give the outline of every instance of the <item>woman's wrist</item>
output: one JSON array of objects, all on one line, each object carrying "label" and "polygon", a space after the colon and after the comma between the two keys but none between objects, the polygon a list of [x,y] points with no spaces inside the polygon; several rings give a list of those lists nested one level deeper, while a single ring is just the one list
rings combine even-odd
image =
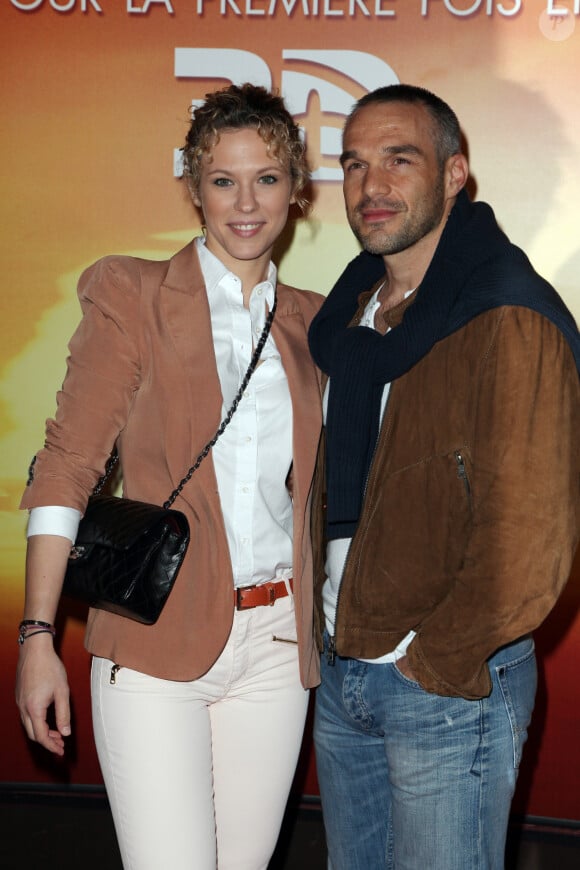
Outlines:
[{"label": "woman's wrist", "polygon": [[23,619],[19,626],[18,643],[22,646],[26,640],[34,636],[42,634],[49,634],[54,638],[56,631],[54,625],[51,623],[40,620],[27,619]]}]

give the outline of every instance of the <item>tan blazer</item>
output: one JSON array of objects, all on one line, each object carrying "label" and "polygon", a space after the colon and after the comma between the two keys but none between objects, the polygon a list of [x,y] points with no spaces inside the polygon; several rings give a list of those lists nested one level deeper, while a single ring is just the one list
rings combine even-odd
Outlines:
[{"label": "tan blazer", "polygon": [[[71,353],[55,419],[47,422],[46,447],[38,455],[33,482],[24,493],[22,508],[59,503],[82,510],[115,441],[119,447],[126,496],[160,504],[169,496],[220,422],[222,399],[213,346],[207,295],[194,246],[192,242],[168,261],[157,262],[128,257],[107,257],[90,267],[81,277],[78,291],[84,316],[69,345]],[[174,588],[159,621],[151,627],[95,609],[89,612],[85,645],[90,652],[151,675],[173,680],[192,680],[204,674],[216,660],[227,641],[233,617],[232,570],[211,454],[196,472],[174,505],[186,514],[191,528],[190,547]],[[324,297],[279,284],[277,312],[271,329],[288,378],[293,410],[293,489],[294,523],[293,569],[301,677],[306,688],[318,683],[318,654],[313,643],[312,553],[309,533],[311,486],[321,428],[320,379],[308,352],[307,329]]]}]

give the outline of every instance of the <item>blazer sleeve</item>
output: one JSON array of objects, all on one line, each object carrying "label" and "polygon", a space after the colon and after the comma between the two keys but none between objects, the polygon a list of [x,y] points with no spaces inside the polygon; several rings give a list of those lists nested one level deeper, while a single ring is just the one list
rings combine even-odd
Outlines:
[{"label": "blazer sleeve", "polygon": [[83,317],[70,342],[66,376],[58,395],[55,418],[47,420],[45,446],[37,455],[30,481],[22,498],[21,509],[56,504],[75,508],[83,512],[88,498],[127,419],[133,396],[140,384],[140,276],[136,261],[127,257],[106,257],[87,269],[80,278],[78,292]]}]

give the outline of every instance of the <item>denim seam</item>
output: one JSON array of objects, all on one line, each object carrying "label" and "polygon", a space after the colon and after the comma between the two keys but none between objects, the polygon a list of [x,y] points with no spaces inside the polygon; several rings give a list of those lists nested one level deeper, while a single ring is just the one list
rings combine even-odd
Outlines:
[{"label": "denim seam", "polygon": [[499,686],[505,706],[512,736],[513,754],[513,762],[514,770],[519,770],[520,761],[523,749],[522,734],[527,733],[527,724],[522,728],[518,723],[515,705],[514,705],[508,679],[508,672],[513,671],[525,664],[534,656],[534,646],[524,655],[512,661],[497,665],[494,669],[496,673]]}]

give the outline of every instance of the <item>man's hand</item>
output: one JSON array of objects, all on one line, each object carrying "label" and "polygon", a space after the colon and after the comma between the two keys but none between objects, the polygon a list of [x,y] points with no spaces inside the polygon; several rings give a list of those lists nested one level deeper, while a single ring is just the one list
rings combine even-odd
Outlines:
[{"label": "man's hand", "polygon": [[[20,714],[27,736],[58,756],[64,756],[64,738],[71,733],[70,718],[69,690],[65,668],[54,650],[51,636],[46,632],[27,639],[21,647],[17,669],[16,690],[16,700]],[[47,710],[53,702],[55,709],[56,730],[50,729],[47,720]]]}]

